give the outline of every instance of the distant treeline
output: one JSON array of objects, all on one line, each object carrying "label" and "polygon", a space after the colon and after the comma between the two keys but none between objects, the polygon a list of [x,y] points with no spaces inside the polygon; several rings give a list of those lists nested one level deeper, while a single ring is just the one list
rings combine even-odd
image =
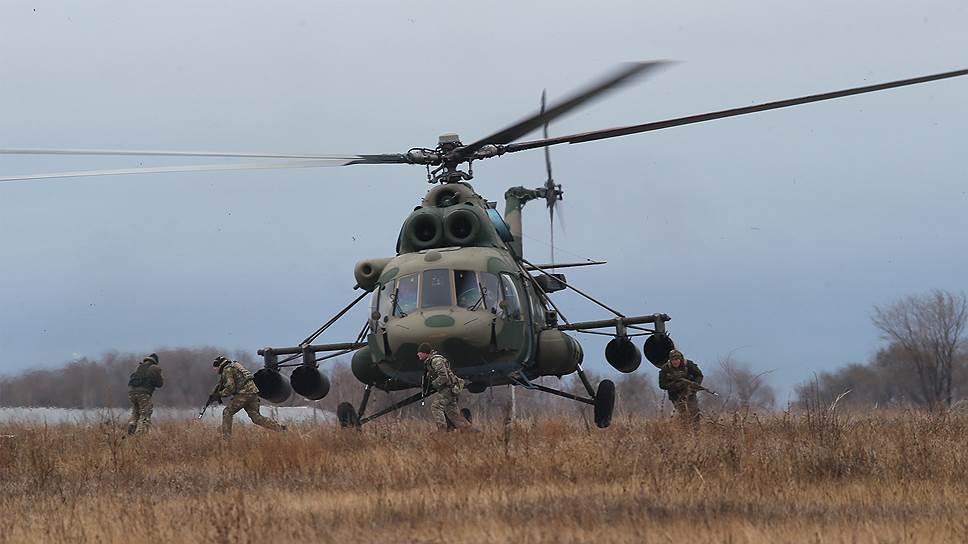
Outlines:
[{"label": "distant treeline", "polygon": [[[905,297],[884,308],[876,307],[872,319],[888,343],[865,364],[853,363],[832,372],[823,372],[796,387],[795,408],[825,408],[836,400],[838,404],[860,407],[921,407],[933,410],[945,409],[968,396],[968,343],[964,335],[968,319],[968,300],[965,295],[936,290],[922,295]],[[69,362],[63,368],[28,371],[13,377],[0,378],[0,406],[42,406],[72,408],[127,407],[127,378],[146,354],[109,352],[96,360],[86,358]],[[157,350],[166,385],[154,394],[157,406],[190,407],[202,405],[218,379],[210,363],[216,355],[226,353],[255,372],[262,364],[251,354],[206,347]],[[755,373],[749,365],[727,359],[714,363],[698,361],[707,377],[703,385],[720,393],[718,398],[699,393],[704,410],[741,410],[764,411],[776,409],[776,393],[768,380],[770,371]],[[672,411],[664,393],[656,388],[656,370],[646,363],[638,371],[615,378],[618,396],[616,415],[630,414],[647,415]],[[334,410],[341,401],[359,404],[364,386],[354,377],[346,361],[335,360],[320,366],[333,385],[328,396],[314,404],[321,409]],[[528,416],[546,412],[583,411],[584,405],[552,395],[515,388],[517,413]],[[500,416],[508,405],[510,387],[493,387],[480,394],[464,393],[460,403],[479,415]],[[588,396],[576,375],[561,378],[543,378],[539,383],[582,396]],[[368,412],[409,396],[413,391],[386,393],[374,390]],[[405,417],[428,412],[418,403],[392,416]],[[294,394],[286,405],[305,405],[311,403]],[[590,382],[596,386],[602,377],[589,373]]]},{"label": "distant treeline", "polygon": [[819,373],[816,377],[797,386],[795,390],[797,401],[802,407],[829,404],[842,395],[839,404],[857,407],[946,407],[968,397],[968,355],[962,351],[956,356],[951,369],[951,397],[949,403],[944,395],[933,390],[936,385],[938,390],[944,390],[945,380],[934,371],[919,372],[914,354],[895,343],[878,351],[868,363],[851,363],[835,371]]},{"label": "distant treeline", "polygon": [[[0,378],[0,406],[36,406],[73,408],[128,407],[127,382],[130,374],[146,354],[109,352],[97,359],[84,358],[67,363],[61,368],[29,371],[10,377]],[[213,347],[157,349],[166,384],[154,394],[156,406],[187,407],[201,406],[218,380],[210,363],[216,355],[226,353],[255,372],[262,364],[248,352],[231,352]],[[707,399],[707,408],[726,407],[748,407],[759,410],[773,408],[774,396],[772,388],[746,366],[733,364],[707,370],[706,384],[725,394],[722,398]],[[617,396],[616,415],[629,414],[648,415],[672,411],[665,395],[655,384],[656,370],[646,363],[637,372],[616,378]],[[340,402],[348,401],[357,406],[362,396],[363,386],[352,373],[347,361],[336,361],[320,366],[330,379],[332,386],[328,396],[314,404],[321,409],[334,411]],[[550,412],[581,412],[585,405],[544,393],[529,391],[519,387],[515,392],[517,413],[524,416]],[[493,387],[480,394],[463,393],[461,403],[477,415],[500,417],[510,402],[510,387]],[[584,387],[575,375],[561,379],[545,378],[538,382],[585,397]],[[374,390],[368,412],[409,396],[413,391],[388,393]],[[407,417],[427,413],[427,408],[418,403],[392,417]],[[285,405],[308,405],[312,403],[294,394]],[[590,372],[589,379],[596,386],[602,377]]]},{"label": "distant treeline", "polygon": [[[66,363],[62,368],[27,371],[18,375],[0,379],[0,406],[37,406],[72,408],[125,407],[129,405],[127,384],[129,376],[146,354],[109,352],[97,359],[84,358]],[[165,381],[164,387],[155,391],[154,398],[156,406],[191,407],[202,405],[219,378],[210,363],[219,354],[227,353],[254,372],[262,365],[248,352],[231,352],[213,347],[157,349]],[[338,360],[321,366],[321,370],[329,376],[332,385],[330,393],[315,404],[321,409],[334,411],[340,402],[347,401],[358,404],[362,396],[363,386],[352,373],[347,362]],[[619,393],[628,403],[627,408],[637,411],[661,409],[661,397],[650,381],[642,376],[633,375],[618,382]],[[517,409],[524,413],[568,406],[576,403],[544,394],[534,394],[519,389],[516,393]],[[508,387],[497,387],[480,394],[465,393],[462,402],[477,413],[491,412],[493,405],[504,404],[510,395]],[[390,393],[375,391],[371,397],[370,411],[410,395],[413,391]],[[547,384],[578,393],[579,381],[567,379],[560,381],[556,379],[547,380]],[[285,405],[304,405],[312,403],[294,394]]]},{"label": "distant treeline", "polygon": [[964,338],[968,322],[968,298],[962,293],[953,293],[936,289],[924,294],[904,297],[885,307],[875,307],[871,320],[889,344],[877,352],[867,364],[853,363],[833,372],[824,372],[797,387],[798,403],[805,408],[827,405],[839,398],[838,403],[863,407],[878,406],[922,407],[934,410],[944,410],[968,396],[968,339]]},{"label": "distant treeline", "polygon": [[[968,320],[968,300],[964,294],[935,290],[924,294],[905,297],[886,307],[875,307],[872,320],[888,343],[867,364],[853,363],[833,372],[824,372],[797,386],[794,405],[803,408],[825,407],[835,402],[862,407],[921,407],[941,410],[968,396],[968,339],[964,338]],[[62,368],[28,371],[16,376],[0,378],[0,406],[36,406],[74,408],[127,407],[127,382],[130,374],[146,354],[110,352],[96,360],[85,358],[66,363]],[[158,406],[189,407],[202,405],[218,379],[210,363],[219,354],[227,354],[254,371],[262,364],[249,352],[231,352],[213,347],[157,349],[166,384],[154,394]],[[701,404],[705,410],[743,410],[764,411],[776,408],[776,392],[768,381],[770,371],[756,373],[749,365],[726,359],[715,362],[698,361],[707,378],[703,385],[720,393],[719,398],[700,393]],[[646,363],[636,372],[615,378],[618,397],[615,415],[632,414],[646,415],[672,411],[664,393],[656,388],[656,370]],[[315,403],[320,409],[333,410],[343,400],[358,405],[364,386],[353,376],[347,361],[334,360],[321,366],[333,385],[327,397]],[[552,395],[516,388],[517,413],[525,415],[551,411],[583,410],[584,405]],[[476,414],[499,415],[507,406],[511,388],[504,386],[487,389],[483,394],[464,393],[460,402]],[[584,396],[588,393],[574,374],[563,379],[545,378],[538,383]],[[388,393],[373,391],[369,412],[410,395],[412,391]],[[403,417],[428,411],[418,403],[392,417]],[[294,394],[286,405],[311,403]],[[596,386],[602,377],[589,374],[590,382]]]},{"label": "distant treeline", "polygon": [[[0,378],[0,406],[39,406],[73,408],[122,407],[130,404],[127,397],[129,376],[147,354],[109,352],[96,359],[82,358],[67,363],[60,368],[27,371],[12,377]],[[219,378],[210,363],[217,355],[226,352],[212,347],[195,348],[161,349],[157,351],[165,382],[164,387],[155,392],[155,405],[183,407],[196,405],[205,400]],[[227,354],[252,368],[254,360],[248,353],[240,352]]]}]

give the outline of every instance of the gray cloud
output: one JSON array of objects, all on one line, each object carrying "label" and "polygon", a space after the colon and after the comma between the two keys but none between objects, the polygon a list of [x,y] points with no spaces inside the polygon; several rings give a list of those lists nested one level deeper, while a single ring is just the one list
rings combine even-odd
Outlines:
[{"label": "gray cloud", "polygon": [[[468,141],[535,111],[542,87],[558,97],[624,60],[662,58],[685,61],[668,71],[552,125],[555,134],[640,122],[965,67],[967,9],[962,2],[737,3],[579,2],[490,3],[486,7],[420,2],[400,4],[222,2],[146,5],[112,2],[20,4],[0,6],[0,147],[168,148],[347,153],[394,152],[434,144],[438,132],[457,131]],[[967,81],[953,80],[619,139],[552,149],[557,179],[565,186],[567,226],[555,239],[564,250],[610,261],[604,269],[570,271],[569,278],[628,312],[670,312],[670,329],[688,355],[708,364],[729,352],[761,369],[776,368],[775,380],[785,387],[817,371],[868,358],[879,341],[868,317],[872,305],[934,287],[965,290],[968,172],[963,155]],[[164,345],[214,344],[248,349],[296,341],[352,297],[352,265],[360,258],[392,254],[399,224],[426,189],[421,168],[380,166],[299,171],[184,174],[0,184],[0,242],[4,275],[0,287],[0,373],[112,349],[145,350]],[[535,151],[475,165],[477,191],[497,201],[509,185],[539,185],[544,177],[541,153]],[[170,159],[1,158],[0,174],[170,164]],[[528,236],[548,240],[546,215],[538,205],[524,213]],[[572,319],[606,317],[582,301],[565,297],[563,307]],[[356,334],[363,313],[334,332],[334,339]],[[586,356],[599,369],[601,341],[587,339]],[[527,239],[528,254],[545,257],[548,248]]]}]

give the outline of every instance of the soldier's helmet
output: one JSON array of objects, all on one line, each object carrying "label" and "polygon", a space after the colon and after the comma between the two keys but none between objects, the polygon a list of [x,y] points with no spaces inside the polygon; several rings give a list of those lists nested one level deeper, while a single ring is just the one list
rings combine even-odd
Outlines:
[{"label": "soldier's helmet", "polygon": [[417,349],[417,353],[430,353],[433,351],[433,347],[428,343],[424,342],[419,345]]},{"label": "soldier's helmet", "polygon": [[223,355],[218,355],[214,360],[212,364],[213,367],[219,367],[226,359]]},{"label": "soldier's helmet", "polygon": [[151,353],[150,355],[146,356],[143,360],[143,362],[151,361],[155,363],[159,363],[159,358],[157,354],[155,353]]},{"label": "soldier's helmet", "polygon": [[668,359],[670,361],[674,359],[678,359],[684,362],[685,362],[685,358],[682,352],[676,349],[672,349],[669,354]]}]

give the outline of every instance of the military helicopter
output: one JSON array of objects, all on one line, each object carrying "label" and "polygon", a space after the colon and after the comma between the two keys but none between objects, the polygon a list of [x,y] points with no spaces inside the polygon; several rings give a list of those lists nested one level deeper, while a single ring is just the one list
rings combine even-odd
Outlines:
[{"label": "military helicopter", "polygon": [[[254,375],[262,397],[274,403],[285,402],[294,392],[313,401],[327,396],[331,384],[318,368],[321,362],[352,353],[352,372],[365,387],[358,407],[344,401],[336,412],[342,427],[357,427],[434,394],[422,388],[423,366],[416,356],[417,344],[431,342],[452,361],[455,372],[467,381],[467,389],[478,394],[493,386],[512,385],[555,395],[593,406],[596,426],[609,427],[615,403],[615,384],[607,378],[594,387],[582,369],[583,348],[569,332],[611,335],[604,354],[607,362],[619,372],[634,372],[641,364],[642,352],[650,363],[661,367],[675,345],[665,326],[671,316],[661,313],[625,315],[574,286],[556,269],[601,264],[596,262],[534,264],[523,255],[521,213],[526,202],[543,199],[551,217],[564,192],[551,176],[549,146],[588,142],[968,75],[966,69],[654,122],[548,138],[547,123],[643,75],[655,72],[668,63],[660,61],[627,64],[590,86],[538,112],[502,130],[465,145],[456,134],[442,134],[435,148],[414,148],[399,154],[358,155],[51,149],[0,149],[0,154],[143,155],[281,159],[270,163],[224,164],[85,171],[2,177],[0,181],[140,173],[394,164],[425,165],[428,182],[433,185],[403,223],[398,236],[395,256],[367,259],[355,264],[355,288],[363,292],[297,345],[260,349],[265,366]],[[514,186],[505,193],[504,213],[471,187],[474,161],[537,148],[546,150],[547,181],[535,189]],[[559,311],[549,294],[569,289],[613,314],[607,319],[571,322]],[[353,342],[314,343],[326,330],[369,295],[370,315]],[[418,389],[410,396],[368,416],[366,411],[373,388],[388,391]],[[577,374],[586,392],[583,397],[536,382],[539,377]],[[542,139],[518,142],[522,137],[544,126]],[[646,337],[641,353],[633,341],[634,337]],[[288,382],[280,370],[292,367]]]}]

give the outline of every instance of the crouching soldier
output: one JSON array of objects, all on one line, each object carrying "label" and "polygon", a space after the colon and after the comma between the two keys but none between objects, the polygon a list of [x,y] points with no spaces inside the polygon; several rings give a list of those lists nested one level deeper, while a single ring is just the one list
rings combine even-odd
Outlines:
[{"label": "crouching soldier", "polygon": [[143,359],[137,368],[131,375],[128,382],[129,390],[128,396],[132,406],[131,416],[127,428],[128,435],[146,433],[150,428],[153,408],[152,397],[154,390],[163,386],[163,378],[161,369],[158,365],[159,359],[157,354],[153,353]]},{"label": "crouching soldier", "polygon": [[221,376],[219,382],[209,401],[214,402],[221,402],[222,397],[232,397],[223,410],[221,430],[223,437],[231,437],[234,414],[243,409],[253,423],[271,430],[283,431],[287,428],[272,419],[261,415],[258,390],[248,369],[236,361],[232,361],[220,355],[213,361],[213,366]]},{"label": "crouching soldier", "polygon": [[464,380],[454,374],[447,358],[435,351],[429,343],[424,342],[418,346],[417,355],[424,364],[424,387],[438,391],[431,404],[431,411],[432,417],[439,431],[448,431],[448,419],[452,425],[459,430],[469,430],[471,425],[460,411],[458,403],[459,395],[463,388]]},{"label": "crouching soldier", "polygon": [[672,350],[669,355],[668,361],[661,367],[659,375],[659,387],[667,391],[669,399],[673,404],[677,413],[684,422],[691,422],[693,426],[697,426],[701,415],[696,394],[701,388],[703,377],[701,370],[693,361],[685,359],[684,355],[678,350]]}]

